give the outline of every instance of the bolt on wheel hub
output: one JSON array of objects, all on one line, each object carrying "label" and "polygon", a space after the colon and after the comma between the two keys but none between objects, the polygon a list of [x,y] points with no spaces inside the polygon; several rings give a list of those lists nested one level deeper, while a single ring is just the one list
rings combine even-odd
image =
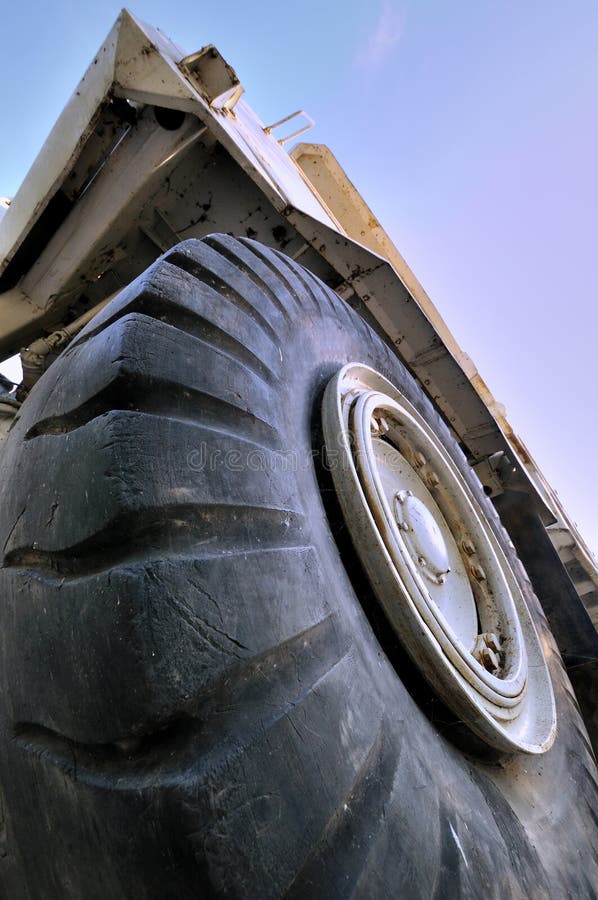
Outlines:
[{"label": "bolt on wheel hub", "polygon": [[554,738],[556,723],[552,687],[540,644],[521,590],[492,529],[458,467],[424,418],[393,384],[365,365],[349,364],[334,377],[326,389],[323,406],[324,435],[333,479],[354,545],[388,619],[419,668],[448,705],[485,741],[500,749],[540,753],[548,749]]}]

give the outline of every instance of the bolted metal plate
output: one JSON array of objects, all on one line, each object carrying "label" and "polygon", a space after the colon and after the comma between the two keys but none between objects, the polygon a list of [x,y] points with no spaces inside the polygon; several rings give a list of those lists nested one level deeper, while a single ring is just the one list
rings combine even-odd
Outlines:
[{"label": "bolted metal plate", "polygon": [[519,584],[484,513],[452,458],[425,419],[394,385],[371,368],[357,363],[344,366],[328,384],[323,400],[323,426],[333,479],[354,545],[389,620],[418,667],[445,702],[479,736],[497,749],[541,754],[550,747],[555,737],[556,717],[553,691],[541,646]]}]

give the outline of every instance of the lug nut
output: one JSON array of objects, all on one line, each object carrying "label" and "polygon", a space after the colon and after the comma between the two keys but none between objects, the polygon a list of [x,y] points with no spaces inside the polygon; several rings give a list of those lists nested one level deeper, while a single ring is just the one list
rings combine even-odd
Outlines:
[{"label": "lug nut", "polygon": [[437,487],[440,483],[440,479],[436,472],[430,471],[432,472],[427,473],[424,480],[427,486],[431,488]]},{"label": "lug nut", "polygon": [[371,425],[370,425],[372,434],[377,435],[381,433],[387,433],[389,430],[389,425],[385,418],[381,416],[377,416],[373,415],[371,419]]},{"label": "lug nut", "polygon": [[495,674],[500,668],[500,660],[499,656],[500,646],[500,642],[497,636],[492,633],[482,633],[477,636],[476,643],[473,651],[473,655],[484,668],[492,674]]},{"label": "lug nut", "polygon": [[461,548],[466,555],[471,556],[475,554],[476,550],[475,546],[470,539],[464,539],[461,543]]},{"label": "lug nut", "polygon": [[486,646],[481,652],[479,660],[486,670],[493,674],[499,670],[500,666],[499,659],[496,653]]},{"label": "lug nut", "polygon": [[496,634],[492,633],[483,633],[480,637],[482,638],[486,646],[495,653],[498,654],[501,648],[501,643],[499,639]]},{"label": "lug nut", "polygon": [[451,571],[451,567],[448,567],[445,571],[439,572],[437,575],[437,583],[441,584],[441,585],[445,583],[448,575]]},{"label": "lug nut", "polygon": [[483,568],[479,564],[473,563],[470,567],[470,572],[473,577],[480,582],[486,580],[486,574]]}]

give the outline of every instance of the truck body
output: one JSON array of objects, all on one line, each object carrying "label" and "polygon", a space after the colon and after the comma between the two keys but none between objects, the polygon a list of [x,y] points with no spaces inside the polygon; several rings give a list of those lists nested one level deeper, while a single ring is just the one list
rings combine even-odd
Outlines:
[{"label": "truck body", "polygon": [[0,400],[0,423],[7,432],[22,401],[70,341],[149,267],[183,241],[217,233],[246,237],[281,252],[313,273],[363,319],[406,367],[445,423],[498,511],[538,594],[573,685],[591,739],[596,742],[598,722],[595,695],[598,654],[598,567],[586,544],[469,357],[460,348],[420,283],[327,147],[297,142],[289,153],[286,147],[303,132],[309,119],[301,110],[278,123],[264,125],[243,98],[243,86],[236,73],[212,45],[190,55],[124,10],[83,77],[15,197],[5,204],[0,224],[0,358],[22,355],[24,379],[16,394],[7,384]]}]

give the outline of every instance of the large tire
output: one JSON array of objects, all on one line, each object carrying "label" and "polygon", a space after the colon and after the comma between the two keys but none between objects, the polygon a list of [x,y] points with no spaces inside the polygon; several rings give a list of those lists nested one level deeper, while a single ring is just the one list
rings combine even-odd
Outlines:
[{"label": "large tire", "polygon": [[403,390],[448,447],[512,558],[491,507],[435,410],[389,349],[353,311],[301,266],[253,242],[217,236],[183,243],[166,254],[98,315],[42,378],[23,407],[3,452],[0,501],[2,705],[1,768],[5,815],[0,863],[2,896],[13,898],[74,898],[319,897],[594,897],[598,878],[596,769],[574,697],[546,621],[522,571],[519,575],[548,660],[556,697],[559,734],[546,755],[487,756],[454,740],[431,719],[413,672],[401,679],[401,652],[385,647],[384,624],[364,612],[371,600],[358,565],[341,561],[349,546],[325,473],[310,461],[319,445],[319,410],[324,387],[340,366],[356,359],[370,365]]}]

